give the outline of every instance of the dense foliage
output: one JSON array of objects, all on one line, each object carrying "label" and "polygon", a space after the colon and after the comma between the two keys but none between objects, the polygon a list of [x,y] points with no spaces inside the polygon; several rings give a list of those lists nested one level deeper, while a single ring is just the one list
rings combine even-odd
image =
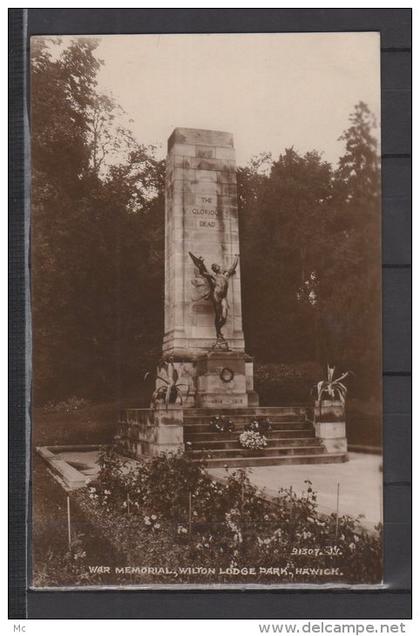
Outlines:
[{"label": "dense foliage", "polygon": [[113,101],[97,94],[95,77],[99,64],[94,56],[95,41],[79,39],[57,57],[53,57],[48,47],[38,46],[32,51],[32,296],[34,347],[34,398],[37,403],[66,398],[70,395],[92,398],[118,398],[122,388],[138,382],[146,369],[151,367],[160,344],[163,322],[161,307],[163,300],[163,165],[154,159],[153,149],[138,145],[127,131],[115,124],[117,108]]},{"label": "dense foliage", "polygon": [[[316,494],[308,480],[306,492],[299,496],[291,489],[280,489],[277,499],[269,500],[250,481],[244,470],[227,473],[224,483],[212,480],[202,465],[190,461],[187,456],[175,455],[159,456],[148,462],[125,466],[111,449],[101,455],[101,470],[97,480],[76,495],[76,500],[98,527],[106,530],[107,539],[118,547],[127,563],[134,564],[141,562],[146,566],[148,555],[162,566],[169,564],[172,571],[190,565],[216,568],[216,574],[205,581],[229,581],[228,568],[257,568],[252,582],[319,582],[338,581],[348,583],[379,583],[381,576],[382,550],[381,527],[369,532],[361,525],[360,520],[344,515],[337,518],[335,514],[326,515],[319,512]],[[174,548],[166,556],[160,548],[172,542]],[[84,564],[91,563],[88,552]],[[147,545],[146,553],[142,551],[145,540]],[[186,572],[185,580],[192,580]],[[277,568],[279,573],[274,572],[269,568]],[[84,547],[77,545],[79,553]],[[182,544],[182,552],[176,549]],[[243,580],[251,581],[244,575]]]},{"label": "dense foliage", "polygon": [[[73,395],[81,398],[110,400],[136,395],[146,369],[151,369],[159,358],[163,328],[164,258],[164,162],[155,160],[153,148],[141,146],[121,124],[119,107],[109,98],[98,93],[96,77],[100,64],[95,56],[96,41],[79,38],[66,48],[52,50],[37,39],[32,52],[32,299],[34,346],[34,403],[64,400]],[[379,167],[372,117],[365,103],[357,104],[342,139],[346,150],[335,169],[316,150],[301,156],[291,147],[276,159],[264,154],[238,170],[243,312],[247,349],[261,365],[256,374],[257,390],[270,401],[302,402],[325,362],[355,371],[353,396],[376,397],[376,382],[368,382],[379,369],[380,322],[377,309],[379,300]],[[301,365],[314,365],[306,383],[299,382]]]},{"label": "dense foliage", "polygon": [[375,396],[375,383],[370,380],[378,377],[380,361],[380,317],[378,309],[380,300],[380,178],[376,139],[371,132],[375,122],[366,105],[359,102],[350,118],[350,127],[342,136],[346,150],[336,169],[322,159],[320,152],[313,151],[301,156],[291,147],[275,160],[267,155],[238,170],[241,246],[241,261],[243,280],[243,315],[248,350],[260,363],[318,363],[324,367],[328,363],[355,371],[355,388],[362,397]]}]

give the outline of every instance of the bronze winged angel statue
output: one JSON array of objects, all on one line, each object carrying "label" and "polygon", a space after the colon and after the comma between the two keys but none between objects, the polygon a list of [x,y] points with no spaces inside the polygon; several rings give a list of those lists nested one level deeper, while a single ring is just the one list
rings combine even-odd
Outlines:
[{"label": "bronze winged angel statue", "polygon": [[215,324],[217,339],[225,340],[221,330],[227,320],[228,312],[227,291],[228,293],[229,278],[235,273],[238,262],[238,255],[236,255],[232,265],[229,269],[224,270],[217,264],[213,263],[211,266],[212,273],[207,270],[203,257],[196,257],[190,252],[189,254],[200,274],[209,284],[209,291],[205,298],[211,300],[215,314]]}]

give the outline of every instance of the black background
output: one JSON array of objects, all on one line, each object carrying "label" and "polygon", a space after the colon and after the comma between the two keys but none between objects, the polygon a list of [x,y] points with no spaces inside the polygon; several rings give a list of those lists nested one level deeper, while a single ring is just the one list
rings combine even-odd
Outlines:
[{"label": "black background", "polygon": [[[411,618],[411,176],[411,9],[9,9],[9,586],[9,618],[253,618],[278,619]],[[384,506],[385,550],[385,588],[380,590],[307,590],[161,591],[35,592],[26,589],[26,463],[25,378],[28,370],[25,358],[25,328],[30,317],[25,306],[25,245],[24,241],[25,165],[25,147],[24,124],[28,125],[25,79],[29,38],[33,35],[144,33],[325,32],[331,31],[377,31],[381,32],[382,117],[383,243]]]}]

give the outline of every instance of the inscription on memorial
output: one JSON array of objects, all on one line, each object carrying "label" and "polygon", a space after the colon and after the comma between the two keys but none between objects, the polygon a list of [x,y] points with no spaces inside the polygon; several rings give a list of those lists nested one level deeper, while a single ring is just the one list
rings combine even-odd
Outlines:
[{"label": "inscription on memorial", "polygon": [[188,206],[187,211],[191,213],[194,218],[198,220],[198,227],[202,228],[206,227],[211,228],[215,228],[217,225],[218,217],[220,217],[220,210],[217,209],[216,204],[217,200],[216,197],[208,196],[197,196],[195,206]]}]

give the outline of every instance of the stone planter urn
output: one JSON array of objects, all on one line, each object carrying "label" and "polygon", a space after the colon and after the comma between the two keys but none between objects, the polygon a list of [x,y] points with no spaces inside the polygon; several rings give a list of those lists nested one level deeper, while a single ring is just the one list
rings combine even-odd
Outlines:
[{"label": "stone planter urn", "polygon": [[345,408],[344,403],[339,400],[322,400],[320,401],[316,400],[314,410],[315,420],[320,422],[325,421],[325,422],[344,421],[345,417]]},{"label": "stone planter urn", "polygon": [[154,409],[153,446],[152,454],[157,455],[163,452],[171,452],[175,453],[184,450],[183,428],[183,409],[182,405],[175,403],[166,405],[158,403]]},{"label": "stone planter urn", "polygon": [[339,400],[316,400],[314,407],[314,421],[315,435],[322,440],[324,446],[328,453],[347,453],[346,423],[345,422],[345,404]]}]

